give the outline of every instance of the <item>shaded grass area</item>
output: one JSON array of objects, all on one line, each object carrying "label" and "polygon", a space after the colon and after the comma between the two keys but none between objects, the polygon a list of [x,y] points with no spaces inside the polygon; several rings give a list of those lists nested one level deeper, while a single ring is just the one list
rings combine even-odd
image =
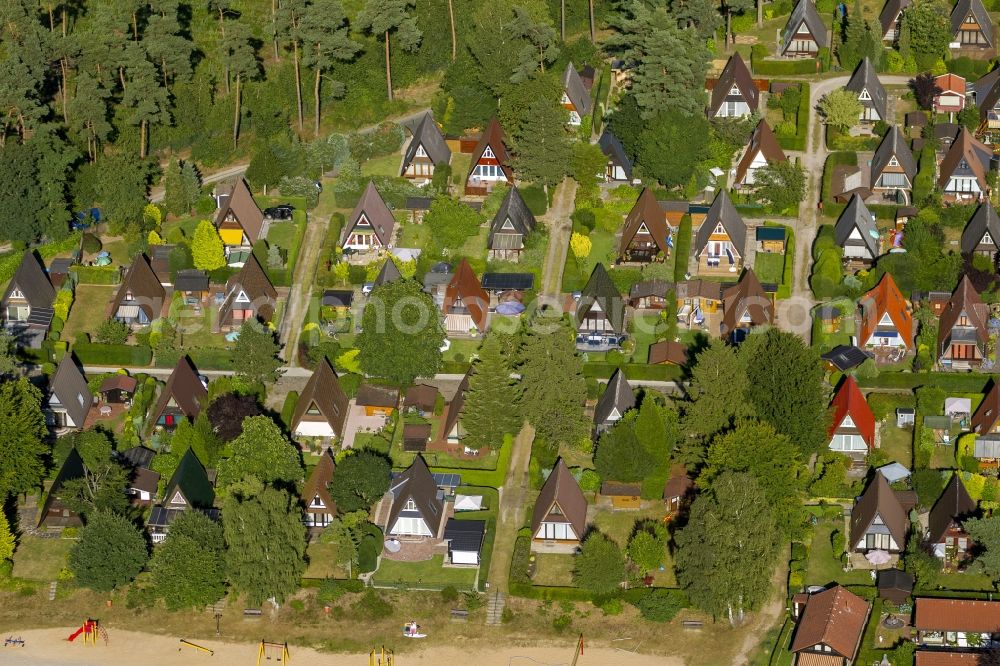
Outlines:
[{"label": "shaded grass area", "polygon": [[347,578],[348,571],[337,564],[337,554],[338,548],[336,544],[313,542],[307,547],[306,556],[309,562],[303,578]]},{"label": "shaded grass area", "polygon": [[574,556],[569,554],[535,553],[536,563],[536,571],[532,579],[532,584],[546,586],[573,586],[572,574],[574,562]]},{"label": "shaded grass area", "polygon": [[845,572],[839,558],[839,553],[835,556],[832,546],[831,535],[835,529],[844,530],[845,524],[843,519],[821,518],[814,528],[805,575],[805,585],[826,585],[832,582],[836,582],[845,585],[874,585],[868,571],[857,570]]},{"label": "shaded grass area", "polygon": [[95,285],[78,285],[75,291],[75,298],[70,310],[69,316],[61,335],[61,339],[72,342],[83,333],[93,334],[104,320],[108,303],[114,296],[117,290],[117,286]]},{"label": "shaded grass area", "polygon": [[784,254],[772,253],[759,253],[755,256],[754,263],[754,269],[759,280],[763,283],[780,283],[782,279],[784,259]]}]

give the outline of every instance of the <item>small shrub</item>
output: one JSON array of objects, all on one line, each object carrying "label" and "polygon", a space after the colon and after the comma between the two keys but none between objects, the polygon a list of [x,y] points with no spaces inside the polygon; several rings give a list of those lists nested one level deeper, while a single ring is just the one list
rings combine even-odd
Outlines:
[{"label": "small shrub", "polygon": [[845,551],[846,539],[844,533],[840,530],[834,530],[831,534],[831,545],[834,556],[838,557]]},{"label": "small shrub", "polygon": [[303,600],[299,599],[294,599],[290,601],[289,605],[294,611],[301,612],[305,610],[305,604]]},{"label": "small shrub", "polygon": [[93,234],[89,233],[85,233],[82,238],[82,248],[84,253],[89,254],[94,254],[98,252],[102,249],[102,244],[99,238]]},{"label": "small shrub", "polygon": [[460,596],[459,591],[452,585],[448,585],[441,590],[440,594],[443,602],[448,603],[452,603],[458,600]]},{"label": "small shrub", "polygon": [[646,594],[639,598],[635,603],[643,617],[649,620],[659,622],[669,622],[685,607],[686,601],[685,595],[680,590],[652,589]]},{"label": "small shrub", "polygon": [[601,605],[601,610],[605,616],[612,616],[621,614],[623,610],[623,602],[617,598],[613,598]]},{"label": "small shrub", "polygon": [[471,612],[482,608],[485,602],[482,596],[476,592],[469,591],[464,593],[466,609]]},{"label": "small shrub", "polygon": [[502,616],[501,617],[502,623],[508,623],[512,621],[514,617],[514,614],[511,608],[505,607],[502,612]]},{"label": "small shrub", "polygon": [[393,606],[378,593],[372,589],[368,589],[361,598],[356,601],[352,606],[355,613],[363,618],[371,620],[383,619],[391,616],[393,612]]},{"label": "small shrub", "polygon": [[557,633],[561,633],[568,629],[572,624],[572,617],[566,613],[555,618],[552,623],[553,627]]}]

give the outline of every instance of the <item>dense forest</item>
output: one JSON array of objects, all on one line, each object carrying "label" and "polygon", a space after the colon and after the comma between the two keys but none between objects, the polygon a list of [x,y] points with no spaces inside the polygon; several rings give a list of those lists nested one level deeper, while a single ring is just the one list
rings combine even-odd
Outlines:
[{"label": "dense forest", "polygon": [[366,125],[413,106],[392,92],[422,84],[436,91],[434,108],[449,132],[479,125],[498,111],[514,126],[527,122],[527,109],[558,96],[558,71],[570,57],[593,57],[592,30],[606,24],[606,0],[556,0],[478,5],[466,0],[323,0],[7,0],[0,9],[0,240],[24,244],[67,236],[73,212],[100,205],[111,230],[141,246],[152,223],[144,213],[146,190],[161,177],[171,156],[188,162],[170,165],[190,180],[194,169],[227,164],[260,150],[302,156],[307,143],[335,131]]}]

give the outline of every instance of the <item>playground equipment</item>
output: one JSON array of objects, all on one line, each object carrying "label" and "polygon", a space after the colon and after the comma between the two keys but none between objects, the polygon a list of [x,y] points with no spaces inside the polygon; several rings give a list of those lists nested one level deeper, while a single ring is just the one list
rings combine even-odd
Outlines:
[{"label": "playground equipment", "polygon": [[428,635],[420,631],[421,627],[414,621],[405,624],[403,628],[403,636],[407,638],[424,638]]},{"label": "playground equipment", "polygon": [[89,643],[96,646],[98,635],[104,640],[106,646],[110,640],[107,632],[104,628],[100,626],[98,620],[87,619],[82,626],[67,638],[67,641],[73,641],[83,633],[84,644]]},{"label": "playground equipment", "polygon": [[382,646],[380,649],[372,648],[369,658],[369,666],[395,666],[393,652]]},{"label": "playground equipment", "polygon": [[[194,643],[184,639],[179,639],[182,646],[190,647],[209,654],[210,656],[214,656],[214,651],[210,649],[200,645]],[[178,647],[178,651],[182,650]]]},{"label": "playground equipment", "polygon": [[287,666],[290,662],[290,658],[287,643],[279,643],[267,642],[262,640],[260,644],[258,653],[257,666],[260,666],[265,661],[275,660],[276,662]]},{"label": "playground equipment", "polygon": [[580,633],[574,657],[571,663],[571,666],[576,666],[579,658],[584,652],[584,637],[582,633]]},{"label": "playground equipment", "polygon": [[4,647],[12,646],[13,647],[25,647],[25,640],[20,637],[15,638],[10,636],[5,639],[4,643]]}]

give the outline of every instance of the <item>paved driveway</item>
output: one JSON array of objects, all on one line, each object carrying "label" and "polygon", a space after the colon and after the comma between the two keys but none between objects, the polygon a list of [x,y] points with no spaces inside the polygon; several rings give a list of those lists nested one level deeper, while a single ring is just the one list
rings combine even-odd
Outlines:
[{"label": "paved driveway", "polygon": [[360,432],[376,432],[384,426],[387,420],[385,416],[366,416],[364,407],[357,406],[352,399],[349,404],[349,412],[346,421],[342,441],[342,448],[347,449],[353,448],[355,437]]}]

